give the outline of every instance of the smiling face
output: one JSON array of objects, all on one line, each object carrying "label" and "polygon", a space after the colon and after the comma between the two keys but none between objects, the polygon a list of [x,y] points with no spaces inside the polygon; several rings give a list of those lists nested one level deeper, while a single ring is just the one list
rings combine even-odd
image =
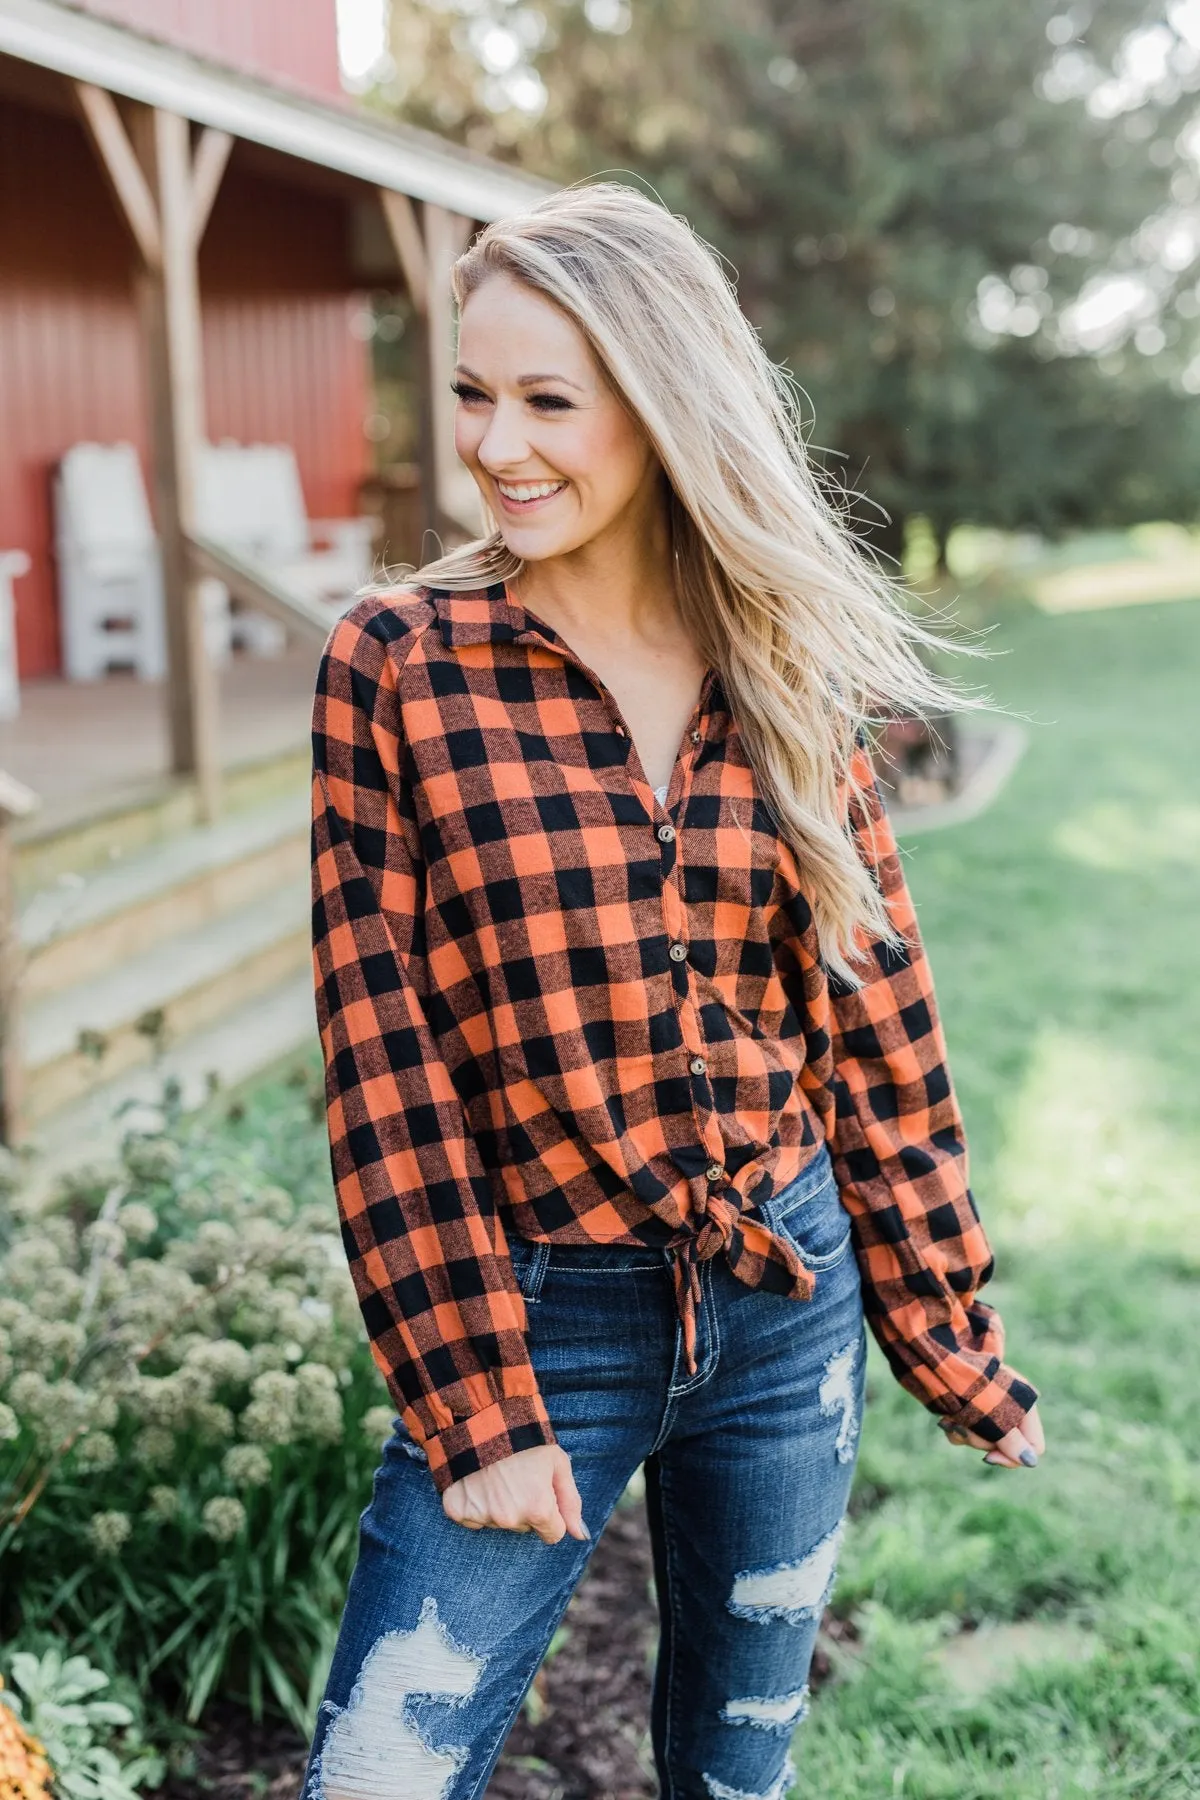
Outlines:
[{"label": "smiling face", "polygon": [[609,534],[643,530],[660,506],[659,464],[643,431],[612,390],[582,333],[558,307],[528,286],[505,274],[489,276],[465,301],[460,319],[455,448],[477,483],[511,553],[530,563],[568,554]]}]

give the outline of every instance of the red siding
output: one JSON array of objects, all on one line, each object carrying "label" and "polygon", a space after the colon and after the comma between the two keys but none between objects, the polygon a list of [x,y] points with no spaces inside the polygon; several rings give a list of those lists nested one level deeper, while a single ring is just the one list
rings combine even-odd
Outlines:
[{"label": "red siding", "polygon": [[[24,548],[34,560],[31,573],[16,583],[18,648],[22,677],[54,673],[60,666],[49,498],[51,469],[66,448],[78,439],[130,439],[146,453],[147,411],[128,242],[78,126],[70,120],[21,109],[0,101],[0,470],[0,548]],[[295,446],[309,510],[320,517],[356,510],[356,486],[370,459],[361,428],[368,395],[365,351],[348,329],[352,300],[345,265],[343,217],[339,203],[241,173],[236,152],[206,237],[201,267],[209,434],[246,440],[287,441]]]},{"label": "red siding", "polygon": [[336,0],[73,0],[77,6],[242,70],[327,98],[343,99],[337,51]]}]

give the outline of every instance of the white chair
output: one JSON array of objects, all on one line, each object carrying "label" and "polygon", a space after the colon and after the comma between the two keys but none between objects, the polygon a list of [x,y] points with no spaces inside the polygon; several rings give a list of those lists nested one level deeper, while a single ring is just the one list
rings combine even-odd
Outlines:
[{"label": "white chair", "polygon": [[29,556],[23,551],[0,551],[0,720],[15,718],[20,712],[20,701],[16,646],[15,607],[12,585],[13,581],[28,572],[31,566]]},{"label": "white chair", "polygon": [[[202,533],[261,566],[288,590],[342,611],[371,575],[374,522],[370,517],[311,521],[307,517],[295,454],[288,444],[243,444],[226,440],[202,447],[198,475],[197,511]],[[287,633],[280,623],[249,611],[238,611],[232,619],[233,638],[251,652],[272,655],[282,648]]]},{"label": "white chair", "polygon": [[[98,680],[115,668],[132,667],[142,679],[160,679],[165,675],[166,653],[161,561],[136,451],[131,444],[77,443],[60,461],[55,484],[56,541],[65,674],[72,680]],[[219,583],[202,585],[206,645],[213,662],[224,662],[230,654],[228,599]]]},{"label": "white chair", "polygon": [[160,679],[166,670],[160,559],[136,451],[131,444],[78,443],[62,457],[55,482],[56,540],[65,673],[70,680],[97,680],[115,667],[132,666],[143,679]]}]

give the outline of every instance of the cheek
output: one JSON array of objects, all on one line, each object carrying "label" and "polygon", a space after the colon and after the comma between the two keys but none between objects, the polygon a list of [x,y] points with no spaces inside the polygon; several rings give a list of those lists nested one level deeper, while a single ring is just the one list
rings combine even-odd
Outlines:
[{"label": "cheek", "polygon": [[484,431],[483,425],[460,407],[456,412],[454,422],[454,449],[460,460],[469,466],[477,461],[478,450]]},{"label": "cheek", "polygon": [[601,511],[610,513],[620,510],[644,484],[653,466],[653,460],[644,441],[624,414],[615,410],[590,419],[577,447],[577,464],[580,486],[592,506]]}]

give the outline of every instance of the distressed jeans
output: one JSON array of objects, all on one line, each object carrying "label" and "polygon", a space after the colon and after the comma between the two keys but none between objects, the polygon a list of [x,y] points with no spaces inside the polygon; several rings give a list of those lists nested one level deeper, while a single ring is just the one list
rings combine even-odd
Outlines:
[{"label": "distressed jeans", "polygon": [[[653,1747],[663,1800],[783,1800],[793,1776],[789,1742],[807,1707],[806,1678],[822,1610],[831,1588],[857,1447],[865,1362],[862,1298],[846,1215],[824,1150],[799,1178],[761,1208],[769,1224],[787,1234],[818,1279],[807,1303],[745,1287],[719,1256],[702,1264],[695,1375],[687,1374],[667,1253],[653,1250],[512,1244],[514,1268],[527,1300],[531,1355],[557,1437],[570,1456],[593,1543],[633,1474],[644,1463],[661,1629],[650,1717]],[[419,1449],[396,1423],[361,1521],[360,1547],[309,1761],[306,1800],[478,1800],[593,1546],[568,1538],[550,1547],[531,1534],[466,1529],[448,1521]]]}]

